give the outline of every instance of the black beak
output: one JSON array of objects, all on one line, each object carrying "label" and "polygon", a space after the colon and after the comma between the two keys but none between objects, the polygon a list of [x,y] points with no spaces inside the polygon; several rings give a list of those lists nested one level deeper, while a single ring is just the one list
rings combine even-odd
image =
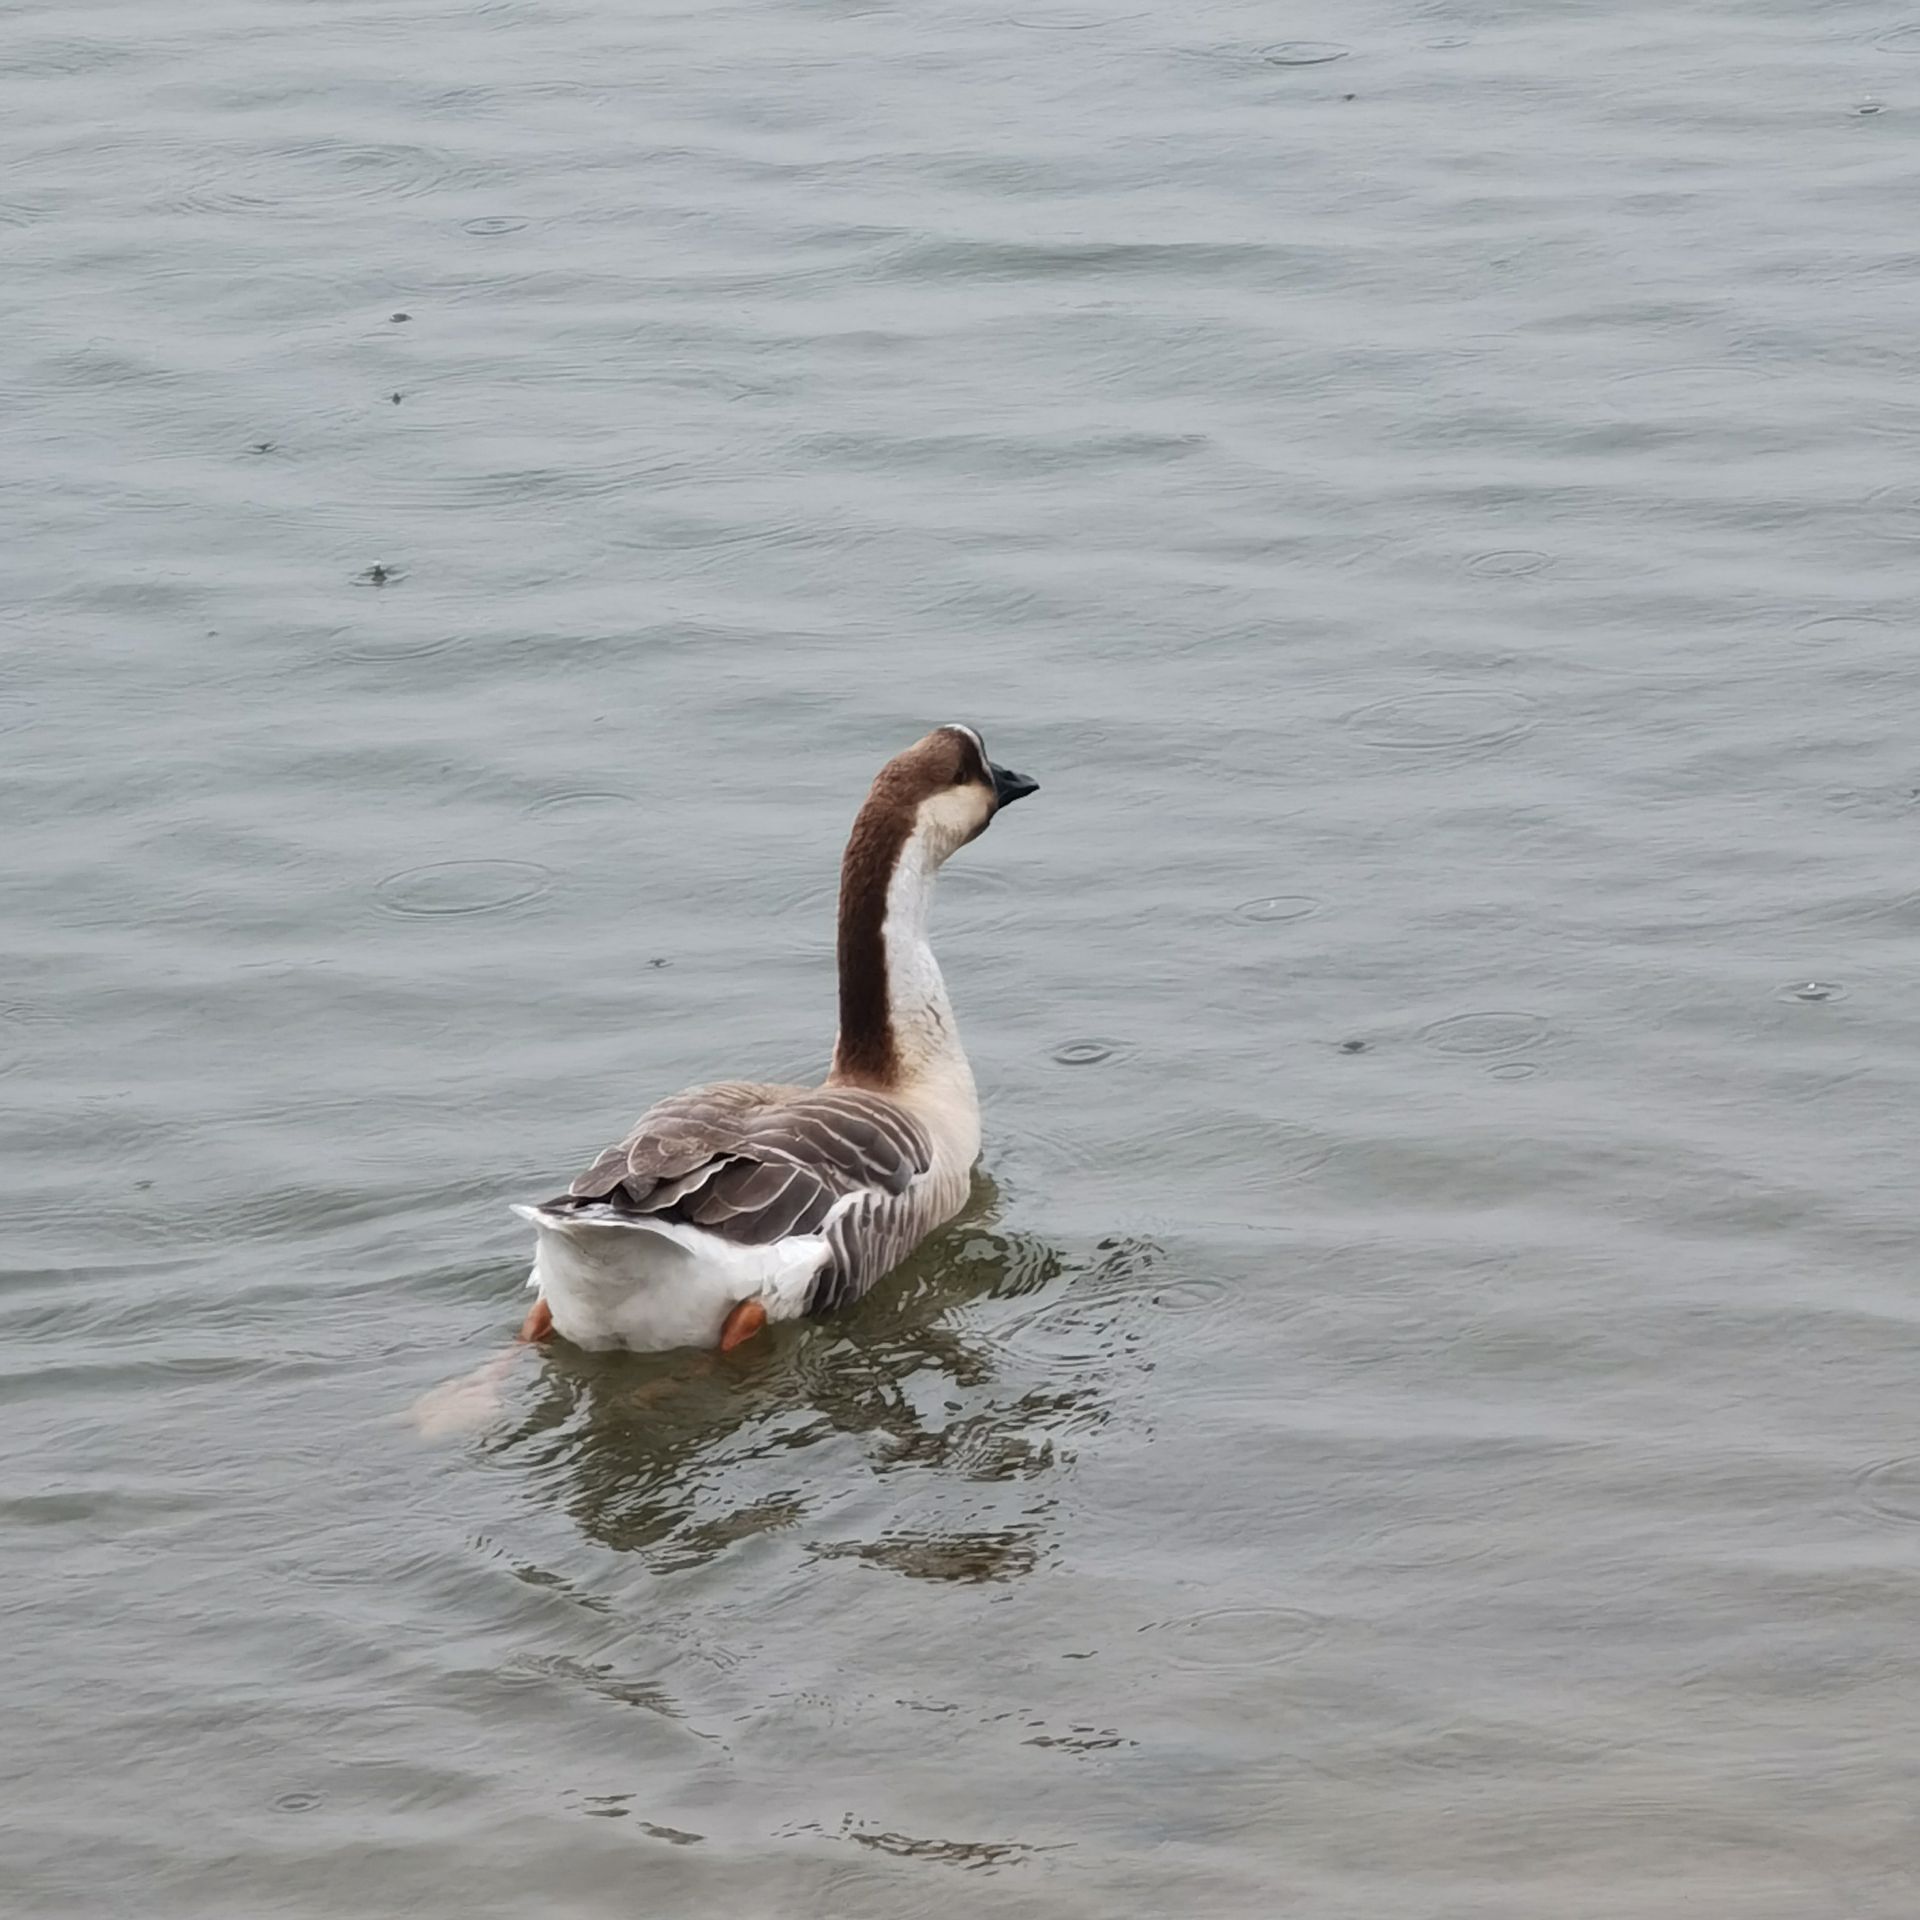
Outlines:
[{"label": "black beak", "polygon": [[1038,782],[1026,776],[990,763],[989,768],[997,807],[1002,807],[1038,791]]}]

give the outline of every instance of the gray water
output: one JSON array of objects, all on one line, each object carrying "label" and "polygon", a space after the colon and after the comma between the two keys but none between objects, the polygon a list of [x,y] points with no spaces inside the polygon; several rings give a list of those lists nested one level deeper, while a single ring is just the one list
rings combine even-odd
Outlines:
[{"label": "gray water", "polygon": [[[0,1907],[14,1916],[1193,1915],[1375,1920],[1899,1917],[1920,1910],[1920,1301],[1913,1263],[1920,793],[1911,633],[1920,531],[1920,20],[1866,4],[1459,4],[432,0],[15,1],[0,14],[0,1201],[8,1335],[0,1387]],[[526,1239],[507,1202],[550,1191],[659,1093],[713,1074],[817,1072],[832,1034],[830,899],[844,825],[886,755],[952,717],[1045,787],[948,870],[939,941],[987,1105],[976,1205],[859,1310],[711,1359],[520,1355],[490,1426],[429,1439],[407,1409],[498,1351],[521,1315]]]}]

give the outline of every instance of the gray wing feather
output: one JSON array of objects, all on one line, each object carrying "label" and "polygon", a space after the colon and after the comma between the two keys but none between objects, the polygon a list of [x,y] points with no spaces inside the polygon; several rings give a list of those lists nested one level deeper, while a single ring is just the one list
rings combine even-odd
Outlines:
[{"label": "gray wing feather", "polygon": [[605,1206],[629,1215],[648,1214],[697,1226],[740,1245],[763,1245],[792,1234],[826,1232],[831,1251],[807,1308],[818,1313],[857,1297],[903,1257],[920,1235],[903,1196],[932,1165],[932,1139],[914,1115],[883,1095],[845,1088],[807,1089],[728,1083],[678,1094],[648,1110],[625,1139],[603,1152],[551,1207],[563,1211]]}]

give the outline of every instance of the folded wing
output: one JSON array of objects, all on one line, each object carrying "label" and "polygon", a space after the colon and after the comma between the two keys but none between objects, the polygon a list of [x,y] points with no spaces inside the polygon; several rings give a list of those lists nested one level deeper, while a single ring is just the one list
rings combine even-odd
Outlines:
[{"label": "folded wing", "polygon": [[728,1083],[678,1093],[647,1111],[626,1138],[603,1153],[546,1211],[592,1215],[604,1210],[632,1220],[649,1216],[706,1230],[738,1246],[761,1246],[795,1235],[825,1235],[831,1250],[808,1310],[818,1311],[856,1296],[885,1270],[878,1260],[899,1237],[894,1224],[910,1211],[910,1189],[932,1164],[933,1144],[921,1122],[886,1096],[847,1088],[808,1089]]}]

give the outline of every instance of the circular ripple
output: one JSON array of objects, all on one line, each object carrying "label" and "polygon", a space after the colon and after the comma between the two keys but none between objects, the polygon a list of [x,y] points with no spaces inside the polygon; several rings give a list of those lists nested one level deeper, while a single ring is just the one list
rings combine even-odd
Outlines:
[{"label": "circular ripple", "polygon": [[1261,56],[1265,63],[1281,67],[1296,68],[1329,64],[1349,56],[1351,49],[1339,43],[1306,41],[1279,43],[1265,50]]},{"label": "circular ripple", "polygon": [[272,1804],[276,1811],[298,1814],[316,1810],[323,1804],[323,1796],[319,1792],[307,1790],[296,1790],[277,1795]]},{"label": "circular ripple", "polygon": [[1537,1076],[1541,1068],[1534,1062],[1514,1061],[1495,1065],[1486,1069],[1489,1076],[1503,1081],[1519,1081]]},{"label": "circular ripple", "polygon": [[1889,1459],[1870,1466],[1857,1476],[1856,1485],[1866,1505],[1881,1516],[1907,1522],[1920,1523],[1920,1455],[1908,1455]]},{"label": "circular ripple", "polygon": [[1779,989],[1776,997],[1795,1002],[1813,1004],[1837,1002],[1848,998],[1850,990],[1841,984],[1816,980],[1809,980],[1787,984]]},{"label": "circular ripple", "polygon": [[364,642],[338,650],[341,657],[360,661],[377,662],[411,660],[438,653],[456,644],[463,636],[454,632],[443,632],[420,639],[405,638],[384,644]]},{"label": "circular ripple", "polygon": [[426,148],[396,143],[343,144],[331,140],[304,147],[285,147],[247,154],[243,165],[230,153],[209,152],[194,178],[166,204],[188,211],[238,213],[305,207],[336,207],[400,199],[474,183],[473,172],[456,167],[448,155]]},{"label": "circular ripple", "polygon": [[1009,1170],[1017,1177],[1030,1168],[1050,1178],[1069,1172],[1087,1172],[1103,1164],[1095,1146],[1084,1134],[1072,1134],[1029,1123],[1001,1128],[998,1135],[1012,1155]]},{"label": "circular ripple", "polygon": [[995,1331],[995,1343],[1005,1351],[1041,1364],[1050,1378],[1075,1373],[1110,1374],[1122,1336],[1112,1327],[1089,1324],[1084,1304],[1065,1300],[1012,1320]]},{"label": "circular ripple", "polygon": [[1169,1163],[1205,1165],[1225,1173],[1237,1173],[1244,1183],[1244,1200],[1270,1194],[1278,1184],[1303,1178],[1321,1168],[1332,1155],[1332,1143],[1307,1127],[1284,1122],[1263,1123],[1247,1118],[1224,1117],[1186,1122],[1176,1119],[1164,1122],[1158,1135]]},{"label": "circular ripple", "polygon": [[527,810],[531,815],[571,819],[603,817],[626,811],[638,803],[634,795],[614,790],[579,790],[548,795],[532,803]]},{"label": "circular ripple", "polygon": [[1301,1657],[1324,1635],[1325,1621],[1304,1611],[1270,1606],[1252,1605],[1220,1608],[1143,1627],[1138,1631],[1164,1638],[1174,1661],[1181,1666],[1212,1671],[1256,1670],[1274,1667]]},{"label": "circular ripple", "polygon": [[1313,897],[1282,895],[1250,900],[1242,903],[1233,910],[1236,918],[1256,924],[1283,924],[1308,918],[1321,911],[1322,903]]},{"label": "circular ripple", "polygon": [[1123,1235],[1101,1240],[1092,1250],[1069,1263],[1068,1276],[1073,1303],[1092,1311],[1105,1312],[1124,1302],[1143,1297],[1163,1269],[1165,1255],[1158,1242],[1141,1236]]},{"label": "circular ripple", "polygon": [[1520,737],[1535,724],[1534,702],[1513,692],[1461,690],[1405,695],[1371,704],[1348,716],[1346,724],[1365,745],[1397,751],[1452,751],[1493,748]]},{"label": "circular ripple", "polygon": [[503,911],[543,896],[551,882],[550,870],[534,863],[508,860],[468,860],[437,863],[395,873],[381,880],[375,890],[380,904],[389,911],[404,916],[451,916]]},{"label": "circular ripple", "polygon": [[1749,404],[1774,376],[1765,369],[1726,363],[1706,363],[1644,370],[1616,377],[1605,386],[1612,403],[1622,411],[1637,413],[1653,411],[1696,415]]},{"label": "circular ripple", "polygon": [[1071,1067],[1082,1067],[1107,1063],[1125,1054],[1128,1050],[1123,1042],[1098,1038],[1084,1038],[1063,1043],[1052,1050],[1051,1057],[1056,1064]]},{"label": "circular ripple", "polygon": [[1155,1287],[1145,1295],[1147,1304],[1155,1310],[1176,1315],[1188,1315],[1214,1312],[1227,1305],[1233,1291],[1226,1280],[1189,1276]]},{"label": "circular ripple", "polygon": [[1808,620],[1795,630],[1798,638],[1810,645],[1834,645],[1865,642],[1876,645],[1884,644],[1892,630],[1892,623],[1874,615],[1835,615]]},{"label": "circular ripple", "polygon": [[1514,1052],[1542,1039],[1548,1031],[1544,1017],[1528,1012],[1490,1011],[1465,1013],[1444,1019],[1424,1029],[1419,1037],[1425,1045],[1446,1054],[1474,1057]]},{"label": "circular ripple", "polygon": [[462,222],[462,230],[470,235],[481,236],[500,235],[522,230],[530,223],[526,219],[512,216],[481,216]]},{"label": "circular ripple", "polygon": [[1554,564],[1551,556],[1537,550],[1513,549],[1490,551],[1473,556],[1466,563],[1467,571],[1484,578],[1515,578],[1533,575],[1548,569]]}]

